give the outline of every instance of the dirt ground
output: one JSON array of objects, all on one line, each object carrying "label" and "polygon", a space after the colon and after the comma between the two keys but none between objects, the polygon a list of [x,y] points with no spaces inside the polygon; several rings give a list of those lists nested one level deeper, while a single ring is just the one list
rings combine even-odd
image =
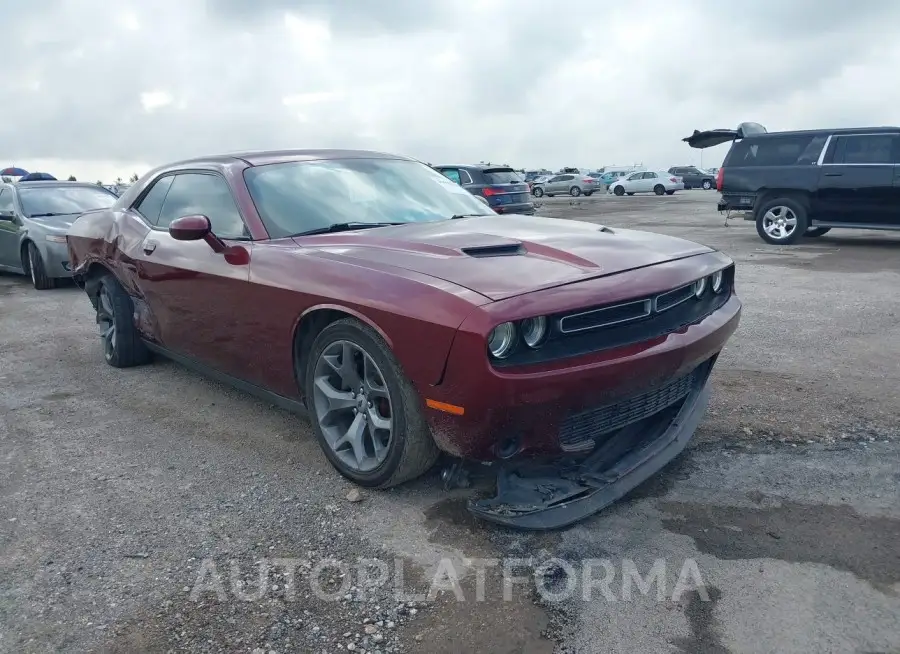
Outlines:
[{"label": "dirt ground", "polygon": [[[682,236],[724,250],[738,263],[737,289],[745,304],[742,325],[716,365],[711,409],[691,448],[660,475],[616,505],[574,528],[547,534],[519,533],[476,522],[464,510],[465,491],[444,492],[437,471],[401,488],[346,498],[352,487],[329,468],[304,420],[166,362],[127,371],[105,366],[88,301],[74,286],[36,293],[22,277],[0,277],[0,651],[221,652],[639,652],[643,653],[900,652],[900,385],[900,235],[840,231],[784,249],[763,244],[750,222],[725,220],[715,212],[715,192],[691,191],[668,197],[555,198],[544,202],[539,213]],[[459,580],[457,590],[420,598],[397,594],[427,591],[434,577]],[[525,579],[504,593],[501,570],[515,558]],[[655,589],[642,593],[629,586],[636,572],[645,579],[659,571]],[[596,568],[610,572],[604,592],[591,590]],[[703,581],[676,593],[686,570]],[[257,571],[271,567],[261,590]],[[480,574],[485,597],[477,601]]]}]

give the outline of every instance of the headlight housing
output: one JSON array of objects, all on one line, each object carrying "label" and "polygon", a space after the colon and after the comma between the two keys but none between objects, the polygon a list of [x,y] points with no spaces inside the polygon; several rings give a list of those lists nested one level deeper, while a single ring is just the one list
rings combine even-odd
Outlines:
[{"label": "headlight housing", "polygon": [[65,235],[49,234],[45,236],[45,240],[49,242],[57,243],[61,243],[65,244],[67,241]]},{"label": "headlight housing", "polygon": [[498,359],[502,359],[508,356],[514,349],[516,342],[516,328],[513,322],[505,322],[493,328],[488,336],[488,349],[491,355]]},{"label": "headlight housing", "polygon": [[694,282],[693,286],[694,296],[698,299],[702,297],[706,290],[707,284],[707,279],[705,277]]},{"label": "headlight housing", "polygon": [[546,316],[538,316],[523,320],[520,324],[521,331],[524,342],[528,347],[533,349],[538,347],[543,343],[548,331],[548,322]]},{"label": "headlight housing", "polygon": [[724,273],[720,270],[715,273],[711,276],[711,280],[710,285],[713,292],[717,294],[721,292],[724,288]]}]

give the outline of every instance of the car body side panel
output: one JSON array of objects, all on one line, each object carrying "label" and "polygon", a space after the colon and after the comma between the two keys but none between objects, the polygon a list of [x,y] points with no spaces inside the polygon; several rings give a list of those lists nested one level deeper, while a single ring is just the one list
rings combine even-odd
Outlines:
[{"label": "car body side panel", "polygon": [[287,397],[299,396],[293,366],[294,333],[301,318],[311,310],[335,309],[360,318],[378,331],[386,340],[409,378],[423,395],[441,379],[449,350],[458,327],[477,304],[489,302],[484,297],[451,284],[409,271],[379,266],[361,266],[320,256],[314,248],[298,248],[294,240],[284,239],[255,244],[250,270],[251,294],[242,300],[241,312],[247,314],[244,337],[248,343],[264,343],[265,347],[254,347],[245,361],[250,380]]}]

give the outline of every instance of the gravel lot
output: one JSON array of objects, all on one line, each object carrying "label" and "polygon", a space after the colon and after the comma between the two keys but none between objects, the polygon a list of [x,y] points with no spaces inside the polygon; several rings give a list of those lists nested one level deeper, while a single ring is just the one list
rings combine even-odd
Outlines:
[{"label": "gravel lot", "polygon": [[[546,199],[540,213],[684,236],[722,249],[738,261],[738,291],[746,304],[742,325],[717,365],[712,408],[691,448],[666,471],[619,504],[574,528],[551,534],[522,534],[477,523],[464,510],[465,491],[444,492],[436,470],[426,478],[395,490],[347,497],[353,488],[330,469],[304,420],[165,362],[123,372],[104,365],[88,301],[73,287],[35,293],[22,277],[0,277],[0,651],[381,652],[673,652],[717,654],[755,652],[900,652],[900,392],[900,265],[900,236],[840,231],[787,249],[763,244],[748,221],[725,222],[715,211],[715,192],[691,191],[668,197]],[[481,559],[519,557],[560,600],[538,593],[534,581],[516,584],[505,601],[499,568],[483,571],[484,601],[475,601]],[[452,592],[410,599],[393,591],[425,591],[435,572],[459,574],[459,602]],[[660,581],[647,594],[625,582],[629,571]],[[605,572],[615,575],[605,589],[585,582]],[[272,566],[261,594],[257,570]]]}]

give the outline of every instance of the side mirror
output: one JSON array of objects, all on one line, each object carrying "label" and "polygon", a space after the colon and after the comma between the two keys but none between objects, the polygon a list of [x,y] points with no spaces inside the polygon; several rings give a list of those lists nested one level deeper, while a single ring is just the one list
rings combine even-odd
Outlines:
[{"label": "side mirror", "polygon": [[211,225],[209,219],[203,215],[187,215],[176,219],[171,222],[169,226],[169,233],[173,239],[180,241],[190,241],[201,240],[211,233]]}]

